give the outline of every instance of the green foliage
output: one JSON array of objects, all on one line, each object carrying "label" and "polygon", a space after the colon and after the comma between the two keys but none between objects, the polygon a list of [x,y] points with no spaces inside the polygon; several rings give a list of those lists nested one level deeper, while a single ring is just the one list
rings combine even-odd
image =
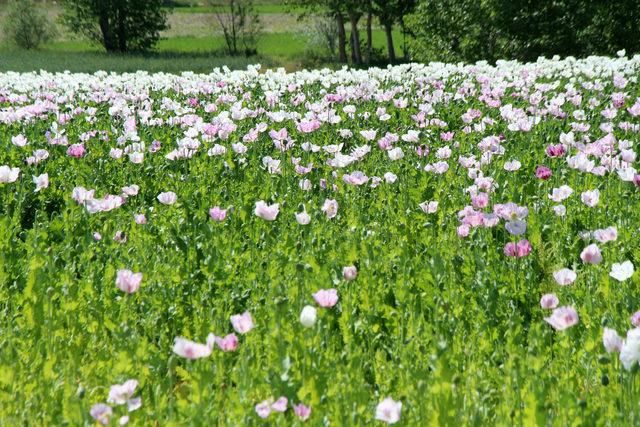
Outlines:
[{"label": "green foliage", "polygon": [[[602,325],[624,331],[638,305],[640,274],[620,284],[608,276],[612,262],[628,259],[640,266],[638,190],[612,173],[598,178],[564,166],[564,159],[546,159],[544,147],[572,129],[573,119],[547,116],[528,133],[510,130],[496,109],[474,96],[454,97],[462,81],[479,93],[484,83],[474,77],[455,72],[429,89],[406,68],[375,81],[381,70],[355,74],[323,84],[310,80],[293,93],[283,89],[277,107],[304,118],[309,106],[329,93],[363,88],[362,79],[370,77],[378,93],[397,93],[395,98],[365,96],[357,100],[358,113],[352,119],[337,102],[333,111],[340,123],[309,134],[298,133],[294,119],[269,123],[271,129],[286,127],[297,144],[287,152],[277,152],[266,132],[251,144],[246,157],[234,155],[230,148],[266,117],[245,117],[227,140],[204,141],[193,158],[170,161],[165,157],[188,130],[180,121],[200,116],[205,124],[246,109],[269,108],[264,99],[269,73],[242,78],[214,92],[204,88],[230,75],[214,75],[201,85],[170,77],[176,89],[160,90],[153,84],[166,77],[138,75],[104,84],[99,90],[79,82],[71,99],[60,84],[48,89],[60,108],[23,123],[8,120],[0,125],[0,163],[22,167],[18,181],[0,185],[0,418],[5,425],[90,425],[89,407],[106,399],[109,385],[137,378],[144,405],[131,416],[131,425],[293,425],[297,422],[290,410],[263,422],[252,410],[257,402],[280,394],[313,406],[309,425],[372,425],[376,403],[389,394],[403,402],[401,425],[638,425],[637,392],[640,378],[622,368],[616,354],[606,355],[601,343]],[[331,153],[303,151],[303,142],[321,145],[344,143],[344,153],[365,143],[357,131],[375,126],[379,136],[417,128],[412,117],[426,97],[434,97],[432,117],[448,121],[447,130],[463,128],[461,116],[475,108],[493,121],[486,133],[504,134],[507,153],[482,166],[482,173],[496,179],[495,201],[529,203],[527,235],[536,249],[523,259],[505,258],[501,248],[511,239],[502,228],[475,228],[466,241],[455,236],[459,210],[470,202],[466,189],[475,182],[458,163],[458,156],[477,156],[481,132],[457,132],[453,143],[440,140],[438,126],[425,127],[419,141],[431,147],[430,163],[438,149],[456,143],[452,167],[441,177],[414,167],[423,161],[411,143],[397,142],[407,154],[402,161],[390,162],[386,152],[375,148],[354,167],[370,176],[396,173],[397,182],[353,187],[332,176]],[[202,341],[208,332],[230,333],[229,315],[250,310],[257,327],[242,337],[238,352],[215,351],[209,359],[192,361],[179,358],[170,351],[176,335]],[[614,89],[611,79],[598,75],[602,88],[582,84],[594,81],[570,69],[544,92],[548,99],[579,87],[583,104],[563,103],[568,118],[581,111],[596,130]],[[111,158],[125,119],[116,108],[136,114],[140,142],[161,141],[160,152],[146,153],[143,164]],[[95,189],[97,197],[137,183],[141,192],[115,211],[90,214],[70,197],[75,185]],[[577,232],[618,224],[621,238],[606,244],[606,259],[601,265],[579,265],[579,252],[586,243]],[[545,292],[557,292],[563,304],[574,304],[580,312],[580,324],[558,333],[545,323],[538,299]],[[319,309],[317,326],[307,330],[298,323],[300,311],[317,289],[338,287],[341,301],[333,309]],[[102,132],[86,141],[87,155],[81,159],[68,158],[65,145],[47,143],[44,135],[62,116],[68,142],[76,142],[88,131]],[[126,296],[113,285],[117,269],[128,268],[145,273],[140,291]],[[566,202],[568,217],[556,217],[548,193],[563,183],[577,192]],[[267,223],[253,214],[254,201],[283,202],[277,221]],[[524,110],[532,106],[521,85],[501,85],[503,99]],[[557,286],[550,274],[563,265],[579,269],[579,278],[572,286]],[[308,176],[315,188],[303,193],[290,157],[315,166]],[[601,205],[592,211],[584,207],[577,194],[596,186],[602,191]],[[326,197],[335,197],[341,205],[338,215],[329,221],[319,209]],[[211,206],[234,207],[225,222],[213,222],[206,212]],[[260,160],[268,154],[282,161],[282,174],[267,174]],[[43,95],[39,88],[26,101],[4,97],[1,107],[28,106]],[[51,186],[35,194],[32,175],[49,173]],[[48,149],[50,157],[38,165],[23,162],[35,149]],[[313,217],[310,226],[299,226],[293,219],[303,203]],[[536,180],[533,170],[544,162],[555,169],[549,181]],[[179,195],[175,206],[160,205],[155,196],[170,189]],[[417,207],[425,200],[440,200],[438,212],[427,215]],[[638,133],[615,126],[616,140],[637,141]],[[342,281],[341,267],[357,264],[358,279]],[[640,95],[638,81],[626,86],[628,108]],[[205,151],[217,143],[230,147],[224,156],[210,158]],[[515,158],[523,162],[520,171],[507,172],[504,163]],[[253,95],[236,103],[220,99],[247,91]],[[10,139],[23,133],[30,144],[16,148]],[[128,94],[125,102],[103,96],[118,90]],[[134,224],[133,214],[146,213],[147,225]],[[316,185],[322,178],[337,186],[336,192]],[[340,139],[338,128],[353,130],[353,138]],[[376,117],[380,106],[391,116],[384,122]],[[401,97],[412,101],[405,109],[393,102]],[[124,231],[126,243],[113,241],[116,231]],[[292,104],[298,93],[305,93],[307,103]],[[135,79],[145,79],[144,91],[136,92]],[[632,118],[621,108],[616,123]],[[41,77],[13,76],[18,83]],[[96,230],[104,236],[99,243],[91,237]],[[62,75],[62,83],[77,77]]]},{"label": "green foliage", "polygon": [[64,11],[62,21],[71,31],[89,38],[89,39],[102,45],[109,52],[126,52],[147,51],[152,50],[159,39],[161,31],[167,28],[165,11],[162,0],[62,0]]},{"label": "green foliage", "polygon": [[408,20],[408,27],[413,37],[409,44],[412,57],[417,60],[467,61],[507,59],[534,60],[540,56],[587,56],[593,54],[611,54],[620,49],[625,49],[630,53],[640,51],[640,2],[633,0],[566,0],[533,2],[526,0],[423,0]]},{"label": "green foliage", "polygon": [[11,0],[8,5],[8,12],[5,18],[4,27],[5,33],[12,42],[17,46],[24,49],[37,49],[41,44],[46,43],[52,39],[55,33],[54,28],[49,21],[46,15],[40,11],[33,0]]}]

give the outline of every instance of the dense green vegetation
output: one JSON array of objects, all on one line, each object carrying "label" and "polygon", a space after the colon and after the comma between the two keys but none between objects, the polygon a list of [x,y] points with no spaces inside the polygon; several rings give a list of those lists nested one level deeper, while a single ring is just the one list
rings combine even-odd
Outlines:
[{"label": "dense green vegetation", "polygon": [[234,425],[300,425],[308,415],[308,425],[365,425],[397,422],[401,425],[637,425],[640,348],[640,276],[639,203],[640,59],[598,57],[583,61],[549,61],[470,66],[413,64],[381,69],[281,73],[249,71],[176,76],[165,74],[0,74],[0,304],[0,423],[8,425],[117,425],[126,417],[133,426]]},{"label": "dense green vegetation", "polygon": [[444,61],[468,61],[508,59],[534,60],[540,56],[550,57],[554,55],[583,57],[594,54],[611,55],[624,48],[629,53],[640,53],[640,2],[636,0],[565,0],[543,1],[517,0],[421,0],[413,14],[408,17],[408,27],[413,36],[410,45],[413,59],[419,61],[439,60]]}]

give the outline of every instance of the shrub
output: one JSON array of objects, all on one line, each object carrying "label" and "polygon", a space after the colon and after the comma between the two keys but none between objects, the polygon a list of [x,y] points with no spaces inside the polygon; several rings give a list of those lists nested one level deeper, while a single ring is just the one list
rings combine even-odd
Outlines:
[{"label": "shrub", "polygon": [[12,43],[23,49],[36,49],[42,44],[48,42],[53,38],[54,32],[53,26],[45,15],[32,0],[13,0],[9,2],[8,11],[5,21],[5,32]]},{"label": "shrub", "polygon": [[327,16],[317,16],[312,18],[312,25],[309,25],[305,31],[305,37],[307,40],[307,48],[309,52],[316,52],[323,56],[333,58],[337,58],[338,31],[338,27],[334,18]]}]

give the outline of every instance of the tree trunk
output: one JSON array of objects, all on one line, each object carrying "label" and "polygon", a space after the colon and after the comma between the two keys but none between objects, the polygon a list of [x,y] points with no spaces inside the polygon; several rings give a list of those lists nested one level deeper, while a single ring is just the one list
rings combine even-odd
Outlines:
[{"label": "tree trunk", "polygon": [[112,52],[116,50],[116,45],[113,38],[109,24],[108,16],[106,12],[102,11],[99,17],[99,25],[102,37],[102,43],[104,47],[107,52]]},{"label": "tree trunk", "polygon": [[358,65],[362,64],[362,57],[360,43],[359,34],[357,24],[358,24],[359,16],[354,13],[350,12],[349,15],[349,19],[351,27],[352,50],[353,62]]},{"label": "tree trunk", "polygon": [[352,64],[357,64],[356,54],[355,50],[354,33],[351,29],[349,43],[351,56],[351,60]]},{"label": "tree trunk", "polygon": [[347,63],[346,44],[346,34],[344,22],[344,19],[341,13],[336,11],[336,17],[338,28],[338,36],[339,58],[339,63]]},{"label": "tree trunk", "polygon": [[98,19],[98,25],[101,33],[102,39],[102,43],[104,47],[107,52],[113,52],[117,50],[117,44],[116,42],[112,24],[109,20],[110,4],[99,4],[99,8],[97,9]]},{"label": "tree trunk", "polygon": [[117,11],[117,20],[118,50],[122,53],[127,52],[127,39],[125,23],[126,15],[125,17],[125,12],[123,9],[123,5],[119,5]]},{"label": "tree trunk", "polygon": [[388,54],[388,58],[390,63],[394,63],[396,60],[394,44],[393,45],[392,24],[390,23],[385,23],[384,26],[386,35]]},{"label": "tree trunk", "polygon": [[403,57],[405,61],[408,60],[409,56],[407,47],[406,38],[406,27],[403,16],[401,16],[400,19],[401,29],[403,37]]},{"label": "tree trunk", "polygon": [[366,57],[366,63],[370,65],[372,58],[372,16],[372,11],[370,3],[367,16],[366,29],[367,36]]}]

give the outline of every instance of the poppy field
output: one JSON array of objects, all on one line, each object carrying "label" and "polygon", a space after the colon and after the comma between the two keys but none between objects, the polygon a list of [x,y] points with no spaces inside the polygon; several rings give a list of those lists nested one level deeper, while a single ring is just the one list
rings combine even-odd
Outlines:
[{"label": "poppy field", "polygon": [[211,74],[0,73],[0,425],[385,425],[632,425],[640,423],[637,370],[640,359],[640,242],[640,173],[636,170],[640,125],[640,57],[541,58],[535,63],[409,64],[381,68],[285,72],[252,66],[242,72],[216,68]]}]

